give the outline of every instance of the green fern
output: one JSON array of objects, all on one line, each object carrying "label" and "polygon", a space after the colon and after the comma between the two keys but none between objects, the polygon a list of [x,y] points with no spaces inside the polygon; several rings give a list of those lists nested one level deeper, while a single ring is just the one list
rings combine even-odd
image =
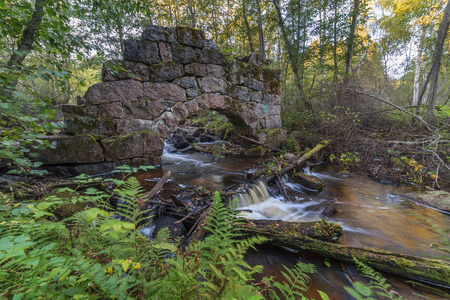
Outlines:
[{"label": "green fern", "polygon": [[[275,282],[272,286],[276,289],[277,293],[273,293],[272,298],[277,299],[308,299],[302,295],[308,288],[308,284],[310,280],[309,273],[314,273],[315,269],[314,265],[299,262],[291,269],[284,266],[286,272],[281,271],[281,272],[286,280],[285,282]],[[281,297],[277,294],[279,293],[283,297]]]},{"label": "green fern", "polygon": [[389,292],[391,287],[386,281],[386,280],[382,275],[363,263],[355,259],[356,264],[358,269],[362,273],[364,277],[371,279],[369,284],[367,285],[360,282],[356,282],[353,284],[353,288],[346,286],[343,288],[351,295],[357,299],[374,299],[378,296],[384,297],[388,299],[404,299],[400,296]]}]

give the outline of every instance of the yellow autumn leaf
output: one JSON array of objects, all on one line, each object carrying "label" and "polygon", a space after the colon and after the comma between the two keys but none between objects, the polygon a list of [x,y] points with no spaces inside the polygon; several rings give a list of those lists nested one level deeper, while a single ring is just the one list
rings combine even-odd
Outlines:
[{"label": "yellow autumn leaf", "polygon": [[141,264],[139,262],[135,263],[133,261],[132,269],[140,269],[141,268]]},{"label": "yellow autumn leaf", "polygon": [[113,268],[112,267],[108,267],[107,269],[107,273],[112,274],[113,272]]},{"label": "yellow autumn leaf", "polygon": [[435,180],[439,177],[437,175],[433,174],[431,175],[431,179]]},{"label": "yellow autumn leaf", "polygon": [[127,273],[127,269],[128,270],[131,263],[131,261],[129,260],[124,260],[122,263],[122,267],[125,273],[126,271]]}]

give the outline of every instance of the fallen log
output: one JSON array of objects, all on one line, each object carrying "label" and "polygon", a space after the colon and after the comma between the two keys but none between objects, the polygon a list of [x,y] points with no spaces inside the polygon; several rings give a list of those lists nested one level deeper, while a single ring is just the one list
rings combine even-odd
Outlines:
[{"label": "fallen log", "polygon": [[314,239],[326,241],[333,241],[338,239],[341,235],[343,231],[342,227],[335,223],[330,223],[325,219],[320,221],[304,222],[290,222],[278,220],[246,220],[241,224],[239,225],[240,231],[254,235],[259,235],[268,237],[272,240],[278,240],[279,236],[285,239],[291,239],[293,244],[300,237],[306,236]]},{"label": "fallen log", "polygon": [[326,217],[330,216],[335,212],[335,208],[337,204],[338,200],[335,198],[322,212],[321,215]]},{"label": "fallen log", "polygon": [[318,144],[311,150],[302,155],[301,157],[295,160],[289,160],[288,165],[279,171],[278,170],[278,164],[274,164],[277,166],[271,168],[269,167],[254,171],[246,175],[247,179],[252,180],[262,176],[264,174],[269,173],[273,174],[265,181],[268,182],[273,181],[276,177],[275,173],[281,176],[295,167],[296,167],[305,162],[321,150],[328,145],[328,141],[324,140]]},{"label": "fallen log", "polygon": [[[319,232],[318,239],[313,227],[309,227],[305,232],[296,233],[291,231],[277,230],[275,222],[275,229],[272,224],[266,228],[257,226],[247,226],[243,232],[252,235],[257,235],[269,238],[269,243],[279,246],[283,246],[295,249],[302,250],[314,253],[330,258],[349,263],[354,263],[354,258],[373,268],[379,270],[409,278],[443,286],[450,287],[450,263],[439,260],[423,258],[368,248],[363,248],[351,247],[325,241],[331,235],[326,235],[329,231],[331,227],[341,227],[338,225],[330,223],[323,228],[318,227]],[[321,235],[325,232],[324,236]]]},{"label": "fallen log", "polygon": [[279,149],[263,143],[253,139],[243,136],[239,135],[238,137],[250,142],[264,147],[272,151],[273,152],[277,152],[281,153],[283,151]]},{"label": "fallen log", "polygon": [[206,229],[204,228],[206,220],[207,220],[208,213],[210,212],[211,206],[209,206],[201,215],[191,229],[186,235],[182,244],[185,244],[186,247],[189,243],[194,243],[198,242],[202,238],[206,231]]},{"label": "fallen log", "polygon": [[170,170],[164,174],[158,182],[150,191],[145,197],[143,200],[141,205],[139,206],[139,210],[141,210],[145,209],[146,206],[147,208],[147,201],[151,200],[161,189],[164,185],[169,179],[171,175],[171,171]]},{"label": "fallen log", "polygon": [[[303,163],[319,152],[321,150],[329,144],[329,143],[326,139],[315,146],[314,148],[303,155],[298,159],[294,161],[290,164],[282,169],[280,169],[282,170],[276,173],[280,176],[281,176]],[[272,181],[276,178],[276,175],[272,175],[266,179],[266,183],[268,183]]]}]

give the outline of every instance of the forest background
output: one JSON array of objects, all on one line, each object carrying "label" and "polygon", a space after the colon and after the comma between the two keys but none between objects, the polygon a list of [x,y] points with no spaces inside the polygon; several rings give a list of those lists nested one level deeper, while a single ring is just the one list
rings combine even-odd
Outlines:
[{"label": "forest background", "polygon": [[[450,1],[428,0],[275,0],[205,1],[183,0],[146,1],[142,0],[34,0],[0,0],[0,167],[2,172],[19,173],[27,179],[29,175],[43,175],[39,162],[29,160],[31,148],[52,147],[41,136],[58,132],[63,125],[59,105],[75,103],[93,83],[100,82],[102,62],[122,57],[124,39],[137,37],[145,25],[188,26],[203,30],[230,58],[257,53],[269,60],[269,67],[282,69],[282,126],[289,131],[285,147],[299,152],[325,139],[330,141],[333,154],[329,157],[345,168],[357,168],[384,182],[412,182],[430,187],[449,188],[450,172],[450,103],[450,63],[448,34],[450,22]],[[66,198],[57,196],[44,201],[15,203],[14,194],[1,194],[0,231],[2,235],[0,253],[0,283],[9,296],[63,298],[68,295],[78,299],[109,298],[127,294],[142,298],[147,294],[163,297],[174,291],[197,298],[237,291],[246,292],[254,270],[249,269],[243,273],[239,265],[245,266],[242,257],[248,248],[264,241],[258,240],[239,242],[233,239],[236,233],[223,223],[231,223],[233,212],[220,205],[220,197],[216,196],[216,218],[208,224],[213,236],[183,255],[163,236],[151,243],[152,251],[146,251],[149,242],[133,230],[141,224],[136,208],[145,193],[137,182],[126,182],[116,192],[131,202],[121,211],[129,222],[116,220],[105,208],[109,195],[90,190],[91,195]],[[93,203],[97,206],[79,211],[69,218],[53,221],[55,207],[69,202]],[[299,268],[293,277],[302,278],[306,271]],[[219,259],[212,254],[230,258],[217,265]],[[359,285],[361,294],[368,291]],[[216,253],[218,243],[222,252]]]},{"label": "forest background", "polygon": [[[124,39],[136,37],[144,25],[187,26],[202,29],[226,54],[243,56],[255,52],[270,60],[272,66],[282,70],[282,114],[284,127],[289,130],[288,147],[295,148],[312,145],[325,136],[331,139],[338,153],[357,153],[367,158],[365,168],[376,178],[390,170],[372,163],[379,155],[409,163],[412,157],[403,157],[404,147],[419,147],[413,151],[424,154],[420,163],[412,162],[414,168],[420,166],[421,178],[431,178],[437,186],[439,175],[444,175],[448,167],[447,157],[442,151],[448,136],[448,120],[450,94],[449,75],[449,42],[445,40],[448,31],[450,11],[448,2],[436,0],[301,0],[283,1],[277,0],[205,1],[183,0],[151,1],[97,1],[93,0],[67,1],[4,1],[0,3],[0,64],[2,147],[0,151],[3,166],[9,165],[13,172],[31,172],[40,163],[32,163],[22,155],[28,144],[35,143],[39,135],[60,129],[62,117],[57,108],[62,104],[75,103],[77,95],[82,95],[90,85],[100,81],[101,66],[104,61],[122,57]],[[45,141],[39,141],[39,147],[45,147]],[[418,176],[410,172],[414,181]]]}]

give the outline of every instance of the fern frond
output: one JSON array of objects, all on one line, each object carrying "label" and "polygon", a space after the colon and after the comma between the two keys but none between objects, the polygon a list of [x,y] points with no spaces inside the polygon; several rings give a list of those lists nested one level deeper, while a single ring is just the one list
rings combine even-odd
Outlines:
[{"label": "fern frond", "polygon": [[[286,272],[281,272],[285,278],[287,282],[274,282],[273,287],[277,289],[279,293],[283,296],[282,299],[295,299],[298,297],[303,297],[302,292],[305,292],[307,289],[307,285],[310,279],[307,273],[315,273],[315,266],[311,264],[307,264],[299,262],[291,269],[284,266]],[[274,298],[279,299],[281,298],[277,294],[273,294]]]}]

